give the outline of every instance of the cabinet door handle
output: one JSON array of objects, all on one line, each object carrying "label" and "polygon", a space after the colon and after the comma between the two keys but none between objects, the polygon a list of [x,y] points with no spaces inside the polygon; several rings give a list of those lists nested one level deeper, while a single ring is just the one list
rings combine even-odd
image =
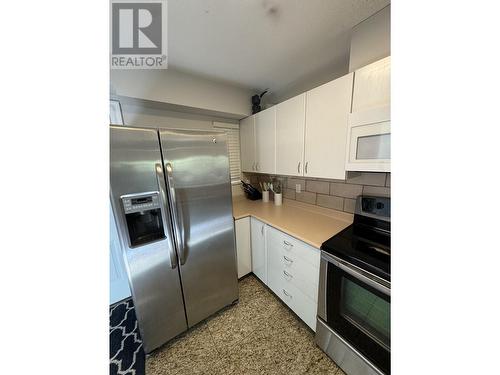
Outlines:
[{"label": "cabinet door handle", "polygon": [[259,171],[259,164],[257,161],[256,166],[256,170]]},{"label": "cabinet door handle", "polygon": [[285,295],[286,296],[290,298],[292,298],[292,295],[285,291],[287,290],[284,289],[282,290]]},{"label": "cabinet door handle", "polygon": [[290,263],[291,265],[293,262],[293,260],[285,256],[283,256],[284,260]]},{"label": "cabinet door handle", "polygon": [[308,162],[306,162],[305,165],[305,172],[307,175],[308,171]]},{"label": "cabinet door handle", "polygon": [[294,278],[293,277],[293,276],[284,270],[283,269],[283,274],[290,279]]},{"label": "cabinet door handle", "polygon": [[293,244],[285,240],[283,242],[285,249],[289,250],[290,249],[293,247]]},{"label": "cabinet door handle", "polygon": [[300,175],[300,166],[301,162],[299,160],[297,170]]},{"label": "cabinet door handle", "polygon": [[264,225],[262,225],[261,228],[261,234],[264,235]]}]

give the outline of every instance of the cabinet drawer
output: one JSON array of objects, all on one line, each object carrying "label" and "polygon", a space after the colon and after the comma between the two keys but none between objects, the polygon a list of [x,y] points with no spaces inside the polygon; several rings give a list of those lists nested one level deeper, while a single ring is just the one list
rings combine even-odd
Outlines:
[{"label": "cabinet drawer", "polygon": [[298,257],[312,266],[319,269],[320,257],[320,251],[291,236],[273,228],[269,227],[268,234],[268,243],[269,249],[275,250],[276,249],[281,249],[286,252],[289,256]]},{"label": "cabinet drawer", "polygon": [[316,330],[316,325],[317,303],[309,298],[293,285],[291,284],[284,284],[280,291],[278,295],[300,318],[314,331]]},{"label": "cabinet drawer", "polygon": [[314,301],[317,301],[317,297],[319,280],[319,269],[302,260],[301,258],[285,253],[285,250],[269,249],[269,273],[277,274],[275,276],[282,279],[285,285],[292,284],[303,293]]}]

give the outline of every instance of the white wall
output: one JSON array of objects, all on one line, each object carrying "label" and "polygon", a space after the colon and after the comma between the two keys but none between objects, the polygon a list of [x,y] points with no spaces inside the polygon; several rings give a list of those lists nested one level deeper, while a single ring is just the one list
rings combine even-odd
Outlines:
[{"label": "white wall", "polygon": [[349,65],[349,72],[353,71],[368,64],[390,55],[390,5],[375,14],[354,27],[352,32]]},{"label": "white wall", "polygon": [[[273,93],[264,100],[263,103],[278,103],[330,81],[340,77],[356,69],[390,55],[390,5],[389,5],[360,23],[354,27],[346,38],[350,38],[349,45],[345,48],[346,52],[345,58],[337,60],[336,62],[322,68],[307,76],[302,77],[286,86],[285,88]],[[344,48],[343,38],[338,38],[338,43],[331,48]]]},{"label": "white wall", "polygon": [[243,118],[251,114],[251,97],[254,91],[248,89],[192,75],[172,69],[162,70],[110,70],[111,91],[112,95],[122,96],[147,100],[211,111],[218,112],[225,117]]}]

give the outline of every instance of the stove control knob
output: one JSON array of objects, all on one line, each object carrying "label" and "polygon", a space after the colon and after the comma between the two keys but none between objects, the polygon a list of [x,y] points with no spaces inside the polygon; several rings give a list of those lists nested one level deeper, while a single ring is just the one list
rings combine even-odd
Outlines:
[{"label": "stove control knob", "polygon": [[373,210],[373,200],[369,198],[363,198],[362,201],[362,210],[365,211],[369,212]]}]

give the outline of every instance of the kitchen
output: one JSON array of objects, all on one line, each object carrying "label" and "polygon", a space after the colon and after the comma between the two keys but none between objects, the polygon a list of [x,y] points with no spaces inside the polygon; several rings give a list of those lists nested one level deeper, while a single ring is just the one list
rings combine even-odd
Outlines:
[{"label": "kitchen", "polygon": [[[147,71],[111,70],[112,101],[110,144],[112,255],[113,273],[110,306],[110,372],[138,371],[150,374],[183,373],[286,373],[323,372],[345,374],[390,374],[390,3],[381,1],[361,9],[323,5],[310,11],[327,11],[349,17],[352,24],[348,31],[336,27],[338,44],[344,47],[343,68],[311,78],[290,90],[261,90],[252,96],[252,116],[165,105],[165,84],[147,82]],[[301,8],[274,5],[264,9],[271,19],[281,12],[291,12],[292,20],[279,27],[291,29]],[[132,333],[125,328],[134,324],[130,317],[136,314],[138,326]],[[313,37],[315,30],[302,38],[308,43]],[[322,22],[333,24],[326,16]]]},{"label": "kitchen", "polygon": [[[391,4],[390,0],[244,0],[111,0],[61,15],[68,4],[35,3],[29,12],[12,11],[4,23],[8,56],[4,60],[5,125],[2,140],[3,195],[2,298],[4,373],[36,372],[126,375],[203,374],[320,374],[351,375],[495,373],[498,331],[498,255],[496,241],[498,202],[494,193],[497,184],[496,89],[500,83],[494,46],[497,12],[478,5],[450,3]],[[23,13],[23,28],[10,23]]]}]

